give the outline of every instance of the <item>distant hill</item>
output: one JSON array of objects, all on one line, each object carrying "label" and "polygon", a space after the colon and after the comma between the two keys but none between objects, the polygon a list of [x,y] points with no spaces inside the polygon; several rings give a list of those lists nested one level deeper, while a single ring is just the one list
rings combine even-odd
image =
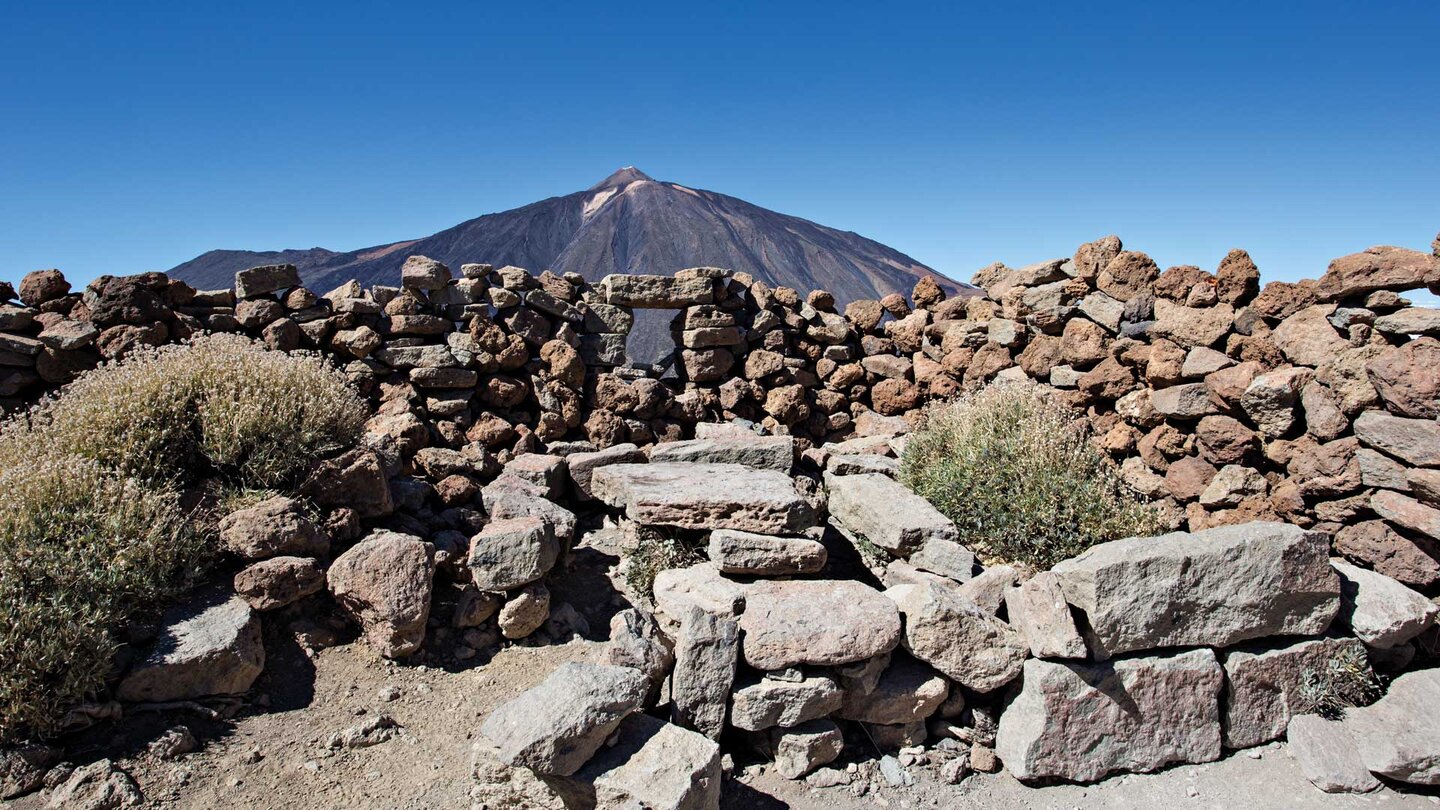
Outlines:
[{"label": "distant hill", "polygon": [[[921,276],[934,276],[950,293],[967,289],[901,252],[861,236],[772,211],[730,196],[654,180],[634,167],[623,168],[587,190],[476,218],[427,237],[346,252],[323,249],[269,251],[213,250],[169,270],[170,274],[202,289],[230,287],[235,272],[260,264],[295,263],[308,287],[323,292],[353,278],[365,284],[398,284],[400,266],[409,255],[425,255],[456,267],[465,261],[518,266],[534,271],[575,272],[594,282],[609,273],[672,273],[685,267],[709,265],[747,272],[772,284],[806,291],[825,288],[841,303],[909,291]],[[670,340],[657,341],[669,316],[642,312],[630,347],[637,360],[651,357]]]}]

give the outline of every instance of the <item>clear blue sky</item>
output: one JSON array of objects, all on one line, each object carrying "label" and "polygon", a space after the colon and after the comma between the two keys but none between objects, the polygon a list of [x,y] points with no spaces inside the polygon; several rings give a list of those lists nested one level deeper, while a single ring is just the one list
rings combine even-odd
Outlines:
[{"label": "clear blue sky", "polygon": [[358,247],[425,235],[474,216],[585,188],[628,163],[660,179],[716,190],[885,242],[961,280],[995,259],[1014,265],[1070,254],[1078,243],[1112,231],[1165,266],[1190,262],[1211,270],[1231,247],[1248,248],[1268,279],[1317,276],[1332,257],[1380,243],[1427,249],[1440,225],[1440,2],[985,3],[969,10],[952,3],[336,3],[0,2],[0,278],[13,280],[30,269],[59,266],[75,279],[168,267],[212,248]]}]

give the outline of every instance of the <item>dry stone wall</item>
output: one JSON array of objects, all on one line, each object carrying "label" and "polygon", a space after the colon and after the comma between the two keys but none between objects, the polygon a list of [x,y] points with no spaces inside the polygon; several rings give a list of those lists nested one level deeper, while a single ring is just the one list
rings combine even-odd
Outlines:
[{"label": "dry stone wall", "polygon": [[[998,263],[976,273],[974,296],[949,299],[930,279],[919,282],[911,296],[850,302],[841,313],[824,290],[805,294],[717,268],[689,268],[670,276],[614,275],[591,286],[578,276],[466,263],[456,272],[422,256],[407,259],[398,287],[344,285],[320,295],[305,288],[291,265],[259,267],[238,273],[233,290],[198,291],[158,273],[98,279],[76,292],[57,270],[36,271],[0,294],[0,404],[12,412],[96,365],[144,346],[183,340],[202,331],[245,333],[277,349],[328,352],[374,403],[373,443],[390,449],[386,470],[412,472],[432,486],[435,511],[464,502],[512,457],[549,448],[590,451],[693,437],[697,423],[740,420],[797,440],[801,450],[912,424],[925,404],[999,378],[1042,382],[1084,414],[1131,487],[1156,500],[1174,528],[1195,530],[1254,520],[1279,520],[1331,532],[1341,553],[1413,586],[1440,584],[1436,537],[1440,502],[1440,310],[1410,306],[1403,292],[1440,286],[1440,257],[1411,250],[1381,246],[1334,260],[1319,281],[1259,283],[1259,271],[1244,251],[1231,251],[1213,273],[1188,265],[1161,270],[1149,257],[1109,237],[1080,246],[1073,257],[1012,269]],[[675,356],[656,368],[625,365],[624,344],[638,308],[674,310]],[[448,450],[481,460],[481,475],[453,476]]]},{"label": "dry stone wall", "polygon": [[[687,268],[672,276],[612,275],[591,286],[577,276],[467,263],[457,271],[419,255],[405,262],[400,286],[307,291],[291,265],[238,272],[232,290],[198,291],[160,274],[100,278],[77,293],[56,270],[0,285],[0,392],[7,410],[21,409],[100,363],[207,331],[244,333],[282,351],[322,351],[338,363],[374,406],[361,447],[319,464],[300,490],[322,513],[317,521],[294,499],[278,496],[225,517],[219,538],[240,565],[231,596],[181,607],[166,627],[206,626],[205,643],[145,659],[119,683],[121,699],[153,682],[180,686],[167,700],[244,691],[264,664],[256,617],[324,592],[382,656],[405,659],[443,639],[458,660],[505,639],[564,637],[585,621],[546,587],[568,558],[580,521],[602,518],[631,551],[652,531],[703,542],[710,561],[659,570],[649,595],[615,617],[599,663],[569,666],[484,724],[481,757],[532,770],[560,793],[669,806],[714,806],[721,777],[718,739],[733,730],[786,776],[834,780],[846,722],[861,724],[873,747],[936,759],[947,779],[994,766],[996,753],[1018,778],[1084,780],[1208,759],[1285,734],[1306,674],[1359,654],[1394,672],[1435,641],[1440,550],[1440,310],[1409,305],[1407,290],[1440,291],[1440,255],[1383,246],[1337,259],[1319,280],[1266,285],[1244,251],[1231,251],[1213,274],[1188,265],[1165,270],[1112,236],[1081,246],[1074,256],[1017,269],[994,264],[974,276],[975,295],[952,299],[927,278],[911,294],[838,306],[824,290],[805,295],[718,268]],[[1130,485],[1156,502],[1176,534],[1107,543],[1042,573],[978,564],[950,521],[892,478],[906,437],[929,404],[997,380],[1040,383],[1075,409]],[[1372,772],[1425,784],[1435,776],[1410,772],[1434,747],[1383,751],[1369,717],[1406,712],[1380,704],[1346,726],[1299,724],[1317,785]],[[674,357],[655,368],[626,364],[623,349],[636,309],[673,310]],[[867,541],[881,560],[853,578],[828,558],[834,533]],[[554,723],[530,721],[549,693],[574,697]],[[1391,705],[1440,694],[1414,672]],[[673,782],[642,779],[651,758],[684,763]],[[236,661],[226,672],[196,665],[223,651]],[[891,757],[884,778],[905,779]],[[1331,762],[1341,749],[1364,761]]]}]

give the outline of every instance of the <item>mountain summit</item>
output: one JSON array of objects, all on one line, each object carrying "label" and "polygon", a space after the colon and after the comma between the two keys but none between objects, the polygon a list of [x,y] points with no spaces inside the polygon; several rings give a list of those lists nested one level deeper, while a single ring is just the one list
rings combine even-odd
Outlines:
[{"label": "mountain summit", "polygon": [[[746,272],[773,285],[805,291],[828,289],[841,305],[857,299],[878,298],[892,292],[908,292],[920,277],[932,276],[951,292],[963,288],[910,257],[865,237],[771,211],[730,196],[653,179],[635,167],[623,167],[589,189],[473,219],[427,237],[343,252],[318,248],[262,252],[230,250],[211,251],[171,269],[169,274],[202,289],[231,286],[236,271],[262,264],[294,263],[309,288],[325,290],[354,278],[365,284],[398,284],[400,266],[409,255],[424,255],[455,266],[468,261],[520,266],[533,271],[575,272],[594,282],[609,273],[667,273],[694,266],[716,266]],[[669,342],[645,336],[665,331],[657,313],[641,313],[630,345],[635,359],[644,359]]]}]

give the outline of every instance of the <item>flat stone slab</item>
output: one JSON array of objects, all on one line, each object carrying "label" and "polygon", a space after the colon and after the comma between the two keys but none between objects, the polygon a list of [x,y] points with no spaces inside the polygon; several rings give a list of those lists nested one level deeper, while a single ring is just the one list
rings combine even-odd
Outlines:
[{"label": "flat stone slab", "polygon": [[1332,564],[1341,577],[1341,600],[1340,619],[1364,644],[1377,649],[1389,649],[1408,642],[1432,625],[1440,612],[1435,604],[1418,592],[1389,577],[1371,570],[1359,568],[1336,558]]},{"label": "flat stone slab", "polygon": [[758,576],[778,576],[818,572],[825,566],[828,553],[824,545],[817,541],[803,537],[781,537],[724,529],[712,531],[707,551],[711,562],[724,573]]},{"label": "flat stone slab", "polygon": [[623,508],[630,519],[642,524],[704,530],[731,529],[768,534],[785,534],[798,532],[813,523],[813,511],[796,490],[789,476],[773,470],[759,470],[736,464],[653,463],[616,465],[595,469],[590,483],[593,495],[609,506]]},{"label": "flat stone slab", "polygon": [[1340,607],[1339,578],[1329,566],[1329,537],[1321,532],[1309,532],[1288,524],[1256,522],[1191,533],[1176,532],[1152,538],[1132,538],[1101,544],[1053,567],[1068,602],[1086,613],[1098,652],[1112,654],[1166,647],[1195,646],[1225,647],[1244,640],[1275,635],[1319,635],[1327,629]]},{"label": "flat stone slab", "polygon": [[607,304],[637,308],[682,308],[694,305],[711,303],[714,299],[714,280],[707,278],[678,278],[673,276],[628,274],[612,274],[604,277],[596,286],[603,295]]},{"label": "flat stone slab", "polygon": [[923,498],[886,475],[874,473],[851,475],[826,475],[826,486],[829,496],[828,508],[833,519],[845,530],[857,537],[862,538],[896,556],[905,557],[918,550],[931,538],[958,543],[958,533],[953,523]]},{"label": "flat stone slab", "polygon": [[240,598],[217,590],[205,591],[193,601],[167,610],[162,619],[163,626],[149,653],[132,667],[117,689],[117,697],[126,702],[166,702],[246,692],[263,670],[265,662],[260,623],[250,606]]},{"label": "flat stone slab", "polygon": [[730,723],[741,730],[757,731],[778,726],[788,728],[807,721],[825,717],[841,707],[842,692],[833,679],[822,674],[793,681],[765,678],[736,687],[731,700]]},{"label": "flat stone slab", "polygon": [[1151,772],[1172,764],[1214,761],[1221,755],[1220,694],[1224,674],[1211,649],[1199,649],[1171,656],[1126,658],[1098,664],[1067,663],[1030,659],[1024,665],[1023,688],[1001,715],[995,749],[1008,770],[1021,781],[1057,779],[1088,783],[1118,772]]},{"label": "flat stone slab", "polygon": [[708,810],[719,807],[722,780],[720,748],[718,744],[702,735],[642,714],[635,714],[622,721],[617,733],[615,744],[600,751],[572,780],[586,795],[577,803],[569,806],[587,806],[601,808],[652,808],[668,810]]},{"label": "flat stone slab", "polygon": [[720,436],[654,444],[649,451],[650,461],[654,463],[678,462],[699,463],[730,463],[788,473],[793,465],[795,456],[795,440],[788,436],[764,436],[751,433],[742,437]]},{"label": "flat stone slab", "polygon": [[571,776],[587,763],[626,717],[639,708],[648,690],[648,681],[639,670],[624,667],[572,662],[560,666],[541,683],[495,709],[482,725],[481,734],[498,749],[498,757],[508,765],[528,767],[540,775]]},{"label": "flat stone slab", "polygon": [[1289,752],[1306,778],[1319,789],[1328,793],[1366,793],[1379,789],[1382,785],[1365,766],[1354,740],[1341,722],[1329,721],[1315,714],[1303,714],[1291,719],[1287,735]]},{"label": "flat stone slab", "polygon": [[1023,663],[1029,654],[1029,645],[1015,629],[963,595],[963,586],[932,576],[889,588],[884,594],[896,604],[904,619],[903,645],[912,655],[969,689],[979,692],[990,692],[1004,686],[1021,673]]},{"label": "flat stone slab", "polygon": [[761,581],[745,588],[745,610],[740,619],[742,656],[747,664],[759,670],[777,670],[800,665],[833,666],[867,659],[892,650],[899,642],[901,629],[899,611],[884,594],[859,582],[848,580],[795,580],[791,581]]}]

